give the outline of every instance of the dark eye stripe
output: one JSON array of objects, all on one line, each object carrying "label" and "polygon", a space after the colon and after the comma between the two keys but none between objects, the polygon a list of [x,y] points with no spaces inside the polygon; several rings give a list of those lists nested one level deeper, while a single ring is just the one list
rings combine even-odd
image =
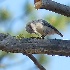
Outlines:
[{"label": "dark eye stripe", "polygon": [[31,28],[31,25],[28,25],[29,28]]}]

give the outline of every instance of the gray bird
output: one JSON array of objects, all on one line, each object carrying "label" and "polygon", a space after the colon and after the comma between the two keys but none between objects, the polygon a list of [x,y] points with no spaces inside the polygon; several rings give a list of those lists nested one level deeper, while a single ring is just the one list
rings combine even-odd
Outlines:
[{"label": "gray bird", "polygon": [[57,34],[61,36],[62,37],[64,36],[54,27],[49,23],[46,21],[42,19],[37,19],[39,20],[35,20],[30,22],[26,25],[26,31],[29,33],[34,33],[38,35],[41,34],[42,39],[43,38],[47,35]]}]

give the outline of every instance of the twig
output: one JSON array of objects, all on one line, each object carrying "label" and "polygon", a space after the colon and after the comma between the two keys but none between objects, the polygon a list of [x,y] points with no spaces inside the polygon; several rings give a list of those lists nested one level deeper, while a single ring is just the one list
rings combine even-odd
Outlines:
[{"label": "twig", "polygon": [[35,8],[38,9],[44,9],[55,12],[56,13],[58,13],[65,16],[70,17],[70,7],[56,2],[51,0],[36,0],[38,1],[35,0]]},{"label": "twig", "polygon": [[28,56],[34,63],[40,70],[46,70],[37,60],[32,54],[26,54],[26,56]]}]

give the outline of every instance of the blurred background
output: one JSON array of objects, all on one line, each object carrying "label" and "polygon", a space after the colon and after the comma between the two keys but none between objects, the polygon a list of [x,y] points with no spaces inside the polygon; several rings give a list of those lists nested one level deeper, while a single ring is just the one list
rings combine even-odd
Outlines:
[{"label": "blurred background", "polygon": [[[61,38],[59,35],[52,35],[47,38],[52,39],[56,38],[57,39],[70,40],[70,18],[50,11],[44,9],[36,10],[34,7],[34,0],[0,0],[0,33],[8,33],[12,35],[13,36],[17,36],[17,38],[26,37],[26,38],[32,36],[37,36],[34,34],[30,34],[26,32],[25,27],[28,22],[36,19],[44,19],[50,23],[60,31],[60,32],[65,36]],[[29,58],[21,53],[7,53],[3,51],[0,50],[0,70],[39,70]],[[70,57],[60,56],[57,55],[55,56],[44,54],[46,55],[42,54],[37,54],[35,55],[34,53],[34,55],[37,59],[46,69],[47,70],[69,70],[70,68]],[[70,4],[70,0],[55,0],[55,1],[69,6]]]}]

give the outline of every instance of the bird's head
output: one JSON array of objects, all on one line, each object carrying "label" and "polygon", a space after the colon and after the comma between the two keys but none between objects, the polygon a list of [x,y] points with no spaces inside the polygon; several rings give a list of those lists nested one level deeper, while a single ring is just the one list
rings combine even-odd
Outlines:
[{"label": "bird's head", "polygon": [[34,29],[33,31],[30,21],[26,26],[26,31],[29,33],[34,33]]}]

